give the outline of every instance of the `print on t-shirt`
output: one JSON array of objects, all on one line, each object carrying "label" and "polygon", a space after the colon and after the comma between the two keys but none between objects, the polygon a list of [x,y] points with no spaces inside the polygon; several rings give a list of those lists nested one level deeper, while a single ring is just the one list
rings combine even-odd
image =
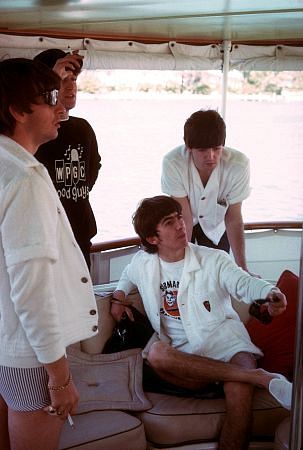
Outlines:
[{"label": "print on t-shirt", "polygon": [[79,143],[78,148],[73,148],[69,145],[64,154],[65,159],[59,159],[55,160],[55,174],[59,198],[67,198],[76,201],[80,198],[85,199],[89,194],[89,189],[87,185],[77,186],[78,183],[86,181],[86,174],[85,161],[82,161],[83,148]]},{"label": "print on t-shirt", "polygon": [[160,284],[162,303],[162,308],[160,309],[160,313],[175,319],[180,320],[180,314],[178,306],[177,299],[179,285],[179,281],[168,281]]}]

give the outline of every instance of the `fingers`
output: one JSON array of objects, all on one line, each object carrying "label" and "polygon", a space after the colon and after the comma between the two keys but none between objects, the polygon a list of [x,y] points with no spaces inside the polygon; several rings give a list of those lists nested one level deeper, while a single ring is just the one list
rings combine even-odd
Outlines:
[{"label": "fingers", "polygon": [[134,321],[133,313],[132,312],[129,308],[125,307],[125,311],[131,321]]},{"label": "fingers", "polygon": [[83,63],[83,56],[82,56],[78,54],[71,54],[57,60],[55,65],[53,69],[62,79],[66,78],[72,71],[76,76],[80,73]]},{"label": "fingers", "polygon": [[44,408],[45,412],[50,415],[55,416],[63,420],[67,420],[68,414],[75,414],[77,410],[79,395],[72,380],[70,384],[67,388],[60,391],[50,391],[51,401],[51,405]]},{"label": "fingers", "polygon": [[44,410],[48,415],[55,416],[63,420],[66,420],[68,413],[65,409],[61,407],[55,408],[51,405],[48,406],[44,408]]},{"label": "fingers", "polygon": [[119,322],[120,321],[123,314],[126,310],[126,307],[123,305],[118,304],[114,303],[112,303],[111,306],[111,314],[115,320],[115,321]]},{"label": "fingers", "polygon": [[285,311],[287,304],[286,298],[284,294],[279,291],[274,291],[269,294],[267,298],[268,302],[268,310],[271,316],[276,316],[281,314]]}]

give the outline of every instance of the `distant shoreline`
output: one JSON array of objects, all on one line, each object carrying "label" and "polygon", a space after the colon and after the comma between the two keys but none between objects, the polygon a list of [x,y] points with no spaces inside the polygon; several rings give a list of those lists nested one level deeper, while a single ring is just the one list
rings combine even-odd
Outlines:
[{"label": "distant shoreline", "polygon": [[[97,181],[90,194],[91,204],[97,220],[98,233],[93,242],[122,238],[135,235],[130,218],[141,198],[160,194],[161,163],[164,154],[183,142],[183,126],[186,119],[193,111],[203,108],[220,108],[221,100],[220,96],[190,95],[173,94],[152,96],[145,93],[135,96],[129,93],[122,98],[121,93],[108,96],[80,93],[77,104],[72,114],[87,119],[95,131],[102,160],[102,166]],[[258,101],[250,96],[247,101],[236,96],[229,97],[226,119],[228,129],[226,145],[238,149],[247,155],[251,163],[251,195],[242,204],[244,222],[254,222],[303,220],[303,180],[302,176],[303,158],[302,146],[303,136],[302,120],[303,116],[303,100],[286,101],[282,96],[271,97],[270,101]]]},{"label": "distant shoreline", "polygon": [[[95,99],[99,100],[103,98],[110,99],[146,99],[150,98],[163,100],[166,99],[173,99],[196,100],[200,99],[205,101],[210,100],[217,100],[221,101],[222,95],[218,93],[206,95],[200,94],[192,94],[187,92],[182,94],[178,93],[162,92],[161,93],[155,92],[144,92],[122,91],[116,91],[105,93],[90,93],[78,90],[78,99]],[[281,101],[286,102],[298,102],[303,101],[303,93],[301,94],[296,93],[284,95],[262,94],[238,94],[228,93],[228,101],[238,100],[241,101],[245,100],[250,101],[258,101],[277,102]]]}]

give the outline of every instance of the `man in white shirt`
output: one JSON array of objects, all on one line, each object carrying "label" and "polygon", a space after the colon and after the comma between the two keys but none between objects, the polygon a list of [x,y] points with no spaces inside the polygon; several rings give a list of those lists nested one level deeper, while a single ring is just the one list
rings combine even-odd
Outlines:
[{"label": "man in white shirt", "polygon": [[229,251],[231,247],[236,263],[247,271],[245,255],[244,230],[242,215],[241,211],[242,201],[248,197],[250,192],[249,181],[250,174],[248,157],[236,150],[225,147],[226,129],[225,122],[215,110],[201,110],[192,114],[187,120],[184,126],[184,139],[185,145],[175,148],[164,157],[161,182],[163,192],[175,198],[181,205],[187,231],[188,240],[198,244]]},{"label": "man in white shirt", "polygon": [[59,100],[60,77],[42,63],[22,58],[12,58],[0,62],[0,256],[0,449],[10,449],[53,450],[58,448],[61,431],[65,421],[72,414],[76,412],[79,395],[72,378],[65,350],[71,344],[96,335],[98,327],[98,315],[91,281],[87,265],[73,234],[65,212],[46,169],[34,156],[40,144],[56,138],[64,109]]},{"label": "man in white shirt", "polygon": [[[259,297],[268,301],[268,313],[273,316],[281,314],[286,308],[286,298],[276,287],[265,281],[251,276],[236,265],[226,252],[188,243],[185,225],[182,215],[180,203],[168,196],[157,196],[142,201],[133,217],[134,228],[141,239],[144,249],[138,252],[123,272],[116,290],[113,294],[112,315],[118,322],[125,311],[132,318],[131,312],[127,307],[125,301],[126,295],[136,286],[142,299],[146,313],[155,332],[143,352],[149,366],[161,380],[192,391],[203,389],[209,383],[223,382],[226,401],[226,418],[221,433],[219,450],[246,450],[249,431],[254,386],[266,388],[286,407],[290,407],[291,391],[291,384],[277,375],[256,368],[256,356],[263,354],[251,341],[246,329],[232,305],[231,297],[249,304]],[[286,389],[286,401],[276,395],[277,385]]]}]

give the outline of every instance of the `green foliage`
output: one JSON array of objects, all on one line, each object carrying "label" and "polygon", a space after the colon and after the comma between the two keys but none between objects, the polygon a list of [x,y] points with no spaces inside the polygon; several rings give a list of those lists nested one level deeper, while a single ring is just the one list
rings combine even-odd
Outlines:
[{"label": "green foliage", "polygon": [[[134,77],[130,81],[129,77],[120,77],[118,71],[83,71],[79,77],[78,82],[78,90],[90,93],[121,92],[145,92],[158,93],[165,92],[179,94],[185,93],[204,95],[208,95],[214,93],[221,93],[222,87],[222,71],[170,71],[169,77],[160,75],[154,76],[154,71],[143,71],[141,76],[140,71],[134,71]],[[228,80],[228,90],[234,94],[255,95],[262,94],[271,95],[281,95],[287,93],[303,92],[303,77],[302,72],[242,71],[231,71]]]},{"label": "green foliage", "polygon": [[269,93],[273,93],[277,95],[281,95],[282,91],[282,88],[273,83],[269,83],[265,86],[264,91]]},{"label": "green foliage", "polygon": [[195,94],[200,94],[207,95],[211,93],[211,89],[209,85],[205,84],[202,84],[195,86],[192,91]]}]

